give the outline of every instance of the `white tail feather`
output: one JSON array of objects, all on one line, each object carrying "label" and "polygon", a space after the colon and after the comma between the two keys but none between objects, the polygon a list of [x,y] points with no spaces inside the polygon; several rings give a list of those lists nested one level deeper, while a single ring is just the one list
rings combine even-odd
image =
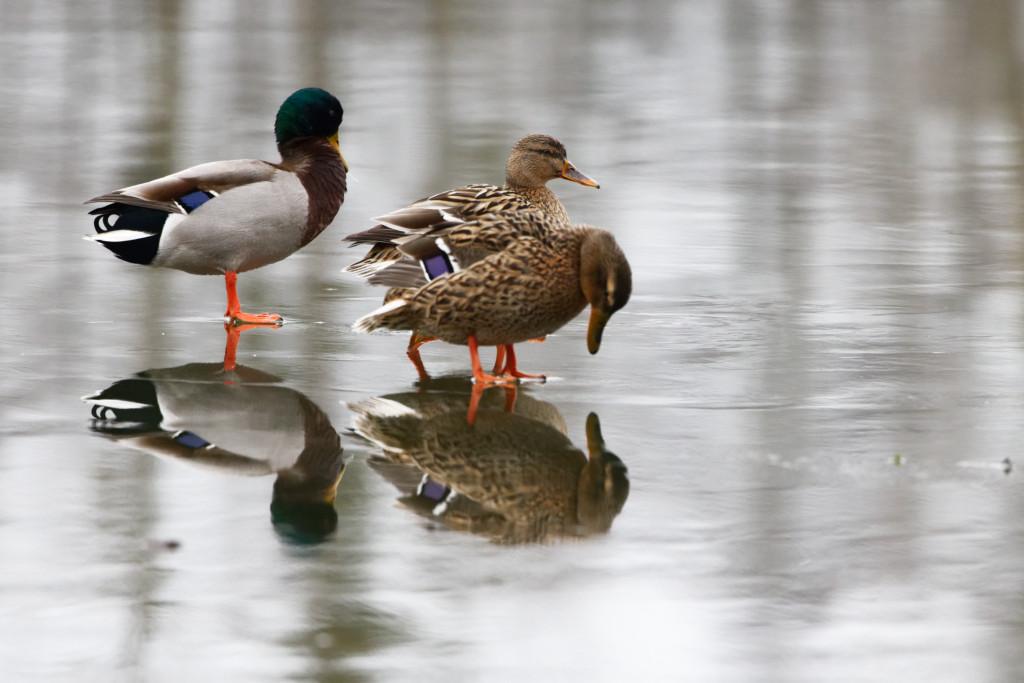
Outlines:
[{"label": "white tail feather", "polygon": [[360,318],[353,323],[352,330],[358,333],[369,333],[381,327],[379,318],[390,312],[403,306],[407,303],[405,299],[398,299],[385,304],[369,314]]},{"label": "white tail feather", "polygon": [[84,239],[100,242],[108,242],[112,243],[119,242],[124,242],[153,237],[152,233],[134,230],[122,229],[118,230],[116,229],[107,232],[85,235]]},{"label": "white tail feather", "polygon": [[95,405],[112,409],[130,409],[135,410],[150,407],[150,404],[143,403],[119,399],[105,399],[101,398],[99,393],[81,397],[82,401]]},{"label": "white tail feather", "polygon": [[412,408],[397,401],[383,397],[373,397],[354,402],[350,402],[346,404],[350,411],[380,418],[412,416],[413,417],[420,417],[420,413]]}]

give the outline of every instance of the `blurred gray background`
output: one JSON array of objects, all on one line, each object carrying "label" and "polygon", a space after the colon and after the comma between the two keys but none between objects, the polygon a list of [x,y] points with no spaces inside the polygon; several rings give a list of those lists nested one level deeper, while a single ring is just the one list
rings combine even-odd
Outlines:
[{"label": "blurred gray background", "polygon": [[[1022,6],[1015,1],[718,1],[128,2],[25,3],[0,0],[0,376],[0,671],[6,680],[374,680],[1011,681],[1024,669],[1024,524],[1017,448],[1024,433],[1024,271],[1022,267]],[[597,357],[585,353],[585,317],[520,352],[521,367],[558,377],[519,392],[562,417],[570,441],[585,450],[585,417],[598,413],[606,442],[629,469],[630,495],[605,536],[504,545],[411,512],[394,484],[367,463],[380,452],[351,434],[351,402],[417,390],[403,335],[355,336],[349,324],[378,305],[382,293],[340,272],[360,255],[339,240],[388,210],[470,181],[499,183],[514,140],[535,131],[559,137],[577,167],[602,183],[599,190],[553,181],[572,218],[612,230],[634,265],[634,298],[612,319]],[[287,325],[243,334],[238,362],[277,379],[275,386],[316,406],[342,436],[347,466],[337,492],[338,529],[316,544],[297,543],[271,521],[272,477],[241,477],[218,467],[202,469],[95,432],[84,396],[142,371],[221,361],[223,280],[132,267],[80,238],[92,229],[84,199],[210,160],[252,157],[276,160],[272,117],[288,93],[311,84],[330,90],[346,107],[340,145],[351,168],[348,197],[333,225],[298,255],[240,278],[238,291],[247,310],[281,312]],[[466,384],[467,349],[431,343],[422,352],[432,373]]]}]

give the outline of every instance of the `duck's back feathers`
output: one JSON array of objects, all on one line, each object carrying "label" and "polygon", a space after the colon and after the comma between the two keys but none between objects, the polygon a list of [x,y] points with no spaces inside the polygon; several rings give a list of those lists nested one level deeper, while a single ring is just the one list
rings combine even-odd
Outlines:
[{"label": "duck's back feathers", "polygon": [[[458,244],[447,239],[449,231],[468,221],[486,220],[496,216],[509,216],[521,212],[537,212],[542,210],[519,194],[491,185],[475,184],[437,194],[376,218],[379,224],[365,231],[349,235],[345,239],[355,244],[372,243],[372,247],[365,257],[347,267],[345,271],[368,279],[371,284],[393,287],[419,287],[441,274],[455,271],[468,266],[500,248],[479,240],[472,244]],[[437,260],[437,266],[432,269],[431,259]]]},{"label": "duck's back feathers", "polygon": [[[203,164],[160,178],[95,197],[84,203],[115,202],[126,205],[184,214],[190,211],[178,200],[197,190],[208,192],[217,195],[234,188],[272,179],[277,167],[265,161],[247,159],[243,160],[220,161]],[[102,210],[98,209],[89,213],[96,215]]]},{"label": "duck's back feathers", "polygon": [[[374,244],[366,256],[345,268],[345,271],[368,279],[371,284],[390,286],[415,287],[421,286],[431,279],[431,275],[423,271],[408,250],[400,247],[400,239],[406,236],[432,234],[465,221],[471,221],[493,215],[539,210],[539,207],[517,192],[486,184],[474,184],[430,196],[377,218],[378,224],[367,230],[349,235],[344,239],[355,245],[369,243]],[[453,259],[463,268],[486,256],[486,252],[478,251],[455,253]]]}]

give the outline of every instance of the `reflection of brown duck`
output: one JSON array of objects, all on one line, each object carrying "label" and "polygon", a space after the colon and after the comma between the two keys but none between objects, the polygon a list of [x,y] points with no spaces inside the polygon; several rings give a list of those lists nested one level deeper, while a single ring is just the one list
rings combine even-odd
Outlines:
[{"label": "reflection of brown duck", "polygon": [[174,368],[146,370],[83,399],[92,405],[92,430],[149,453],[241,476],[275,475],[271,508],[275,528],[287,537],[299,540],[318,540],[333,532],[338,522],[333,502],[345,465],[339,437],[324,412],[300,392],[278,385],[275,377],[246,366],[237,366],[233,372],[224,372],[221,363],[193,363]]},{"label": "reflection of brown duck", "polygon": [[626,468],[618,457],[606,450],[596,414],[589,415],[586,428],[588,455],[576,448],[565,435],[562,417],[548,405],[521,395],[512,413],[504,410],[500,392],[490,392],[481,401],[475,425],[467,425],[465,418],[469,388],[455,399],[451,393],[401,394],[364,400],[349,406],[354,414],[354,431],[382,448],[385,457],[371,458],[371,465],[407,494],[401,500],[414,510],[441,518],[446,526],[484,535],[499,543],[545,542],[606,532],[624,504],[629,488]]}]

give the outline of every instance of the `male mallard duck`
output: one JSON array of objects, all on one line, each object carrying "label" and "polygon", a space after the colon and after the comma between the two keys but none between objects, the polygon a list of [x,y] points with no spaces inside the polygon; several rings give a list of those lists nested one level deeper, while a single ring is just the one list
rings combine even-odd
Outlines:
[{"label": "male mallard duck", "polygon": [[[631,268],[611,233],[586,225],[566,225],[537,211],[523,211],[511,214],[486,216],[476,221],[445,226],[420,234],[412,233],[396,239],[400,250],[425,262],[462,249],[483,249],[491,254],[463,269],[440,275],[421,287],[392,290],[385,305],[356,321],[352,329],[366,333],[380,328],[411,330],[452,343],[469,345],[474,377],[479,382],[506,382],[530,376],[518,371],[512,344],[543,337],[562,327],[590,304],[591,312],[586,343],[591,354],[598,352],[603,331],[611,315],[626,304],[631,293]],[[509,358],[501,376],[484,374],[481,370],[478,345],[503,346]]]},{"label": "male mallard duck", "polygon": [[[391,241],[411,230],[426,230],[443,225],[452,215],[461,220],[472,220],[492,214],[501,215],[524,210],[539,210],[560,222],[568,223],[568,213],[555,194],[546,185],[551,179],[562,178],[598,189],[598,183],[576,169],[567,158],[564,144],[547,135],[531,134],[522,138],[513,146],[506,168],[504,188],[486,184],[474,184],[436,194],[375,219],[380,224],[368,230],[345,237],[354,245],[370,242],[374,245],[365,257],[347,267],[345,271],[367,278],[371,283],[392,286],[419,286],[441,273],[450,270],[454,259],[457,266],[465,267],[488,254],[480,249],[464,249],[435,263],[406,258]],[[423,378],[427,376],[417,348],[431,339],[414,331],[406,352]]]},{"label": "male mallard duck", "polygon": [[225,275],[228,300],[227,318],[234,323],[275,324],[282,320],[275,314],[254,315],[241,312],[236,291],[237,274],[282,260],[315,239],[336,216],[345,195],[347,166],[338,146],[338,132],[344,111],[337,98],[318,88],[305,88],[294,93],[280,106],[275,123],[275,136],[282,161],[278,164],[252,159],[210,162],[171,175],[95,197],[86,203],[113,202],[92,211],[97,234],[88,236],[114,253],[118,258],[137,264],[173,268],[197,275]]}]

